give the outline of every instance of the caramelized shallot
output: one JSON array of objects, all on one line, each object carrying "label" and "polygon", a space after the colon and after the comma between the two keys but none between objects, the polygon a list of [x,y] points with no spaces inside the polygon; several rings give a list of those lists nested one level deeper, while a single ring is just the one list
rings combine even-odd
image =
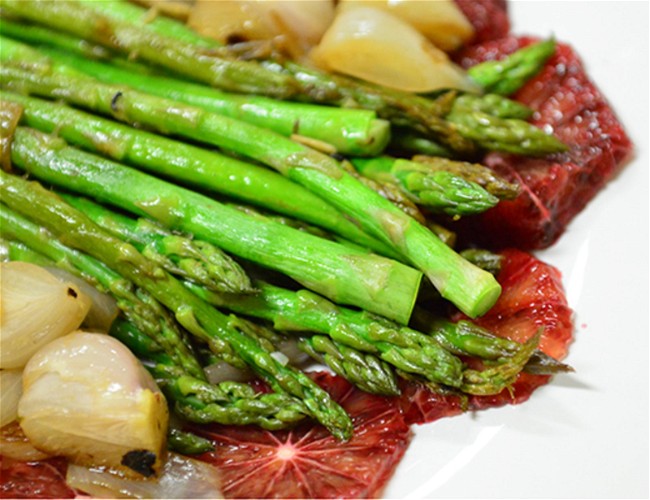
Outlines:
[{"label": "caramelized shallot", "polygon": [[18,406],[18,418],[25,434],[36,448],[48,454],[67,457],[73,463],[110,468],[130,477],[149,477],[158,474],[164,459],[169,414],[166,401],[150,375],[128,348],[112,337],[102,334],[77,331],[50,343],[37,352],[26,365],[23,375],[23,393]]}]

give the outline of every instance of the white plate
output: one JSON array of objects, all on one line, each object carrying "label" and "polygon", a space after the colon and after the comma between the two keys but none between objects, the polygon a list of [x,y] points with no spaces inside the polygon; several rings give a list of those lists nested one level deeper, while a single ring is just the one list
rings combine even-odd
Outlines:
[{"label": "white plate", "polygon": [[609,99],[636,145],[636,156],[613,182],[570,224],[567,232],[555,246],[537,255],[562,269],[570,306],[576,311],[576,339],[566,360],[577,370],[574,374],[558,376],[524,404],[445,419],[415,428],[415,437],[383,495],[390,498],[648,498],[649,312],[649,235],[648,80],[648,2],[600,1],[561,2],[547,1],[513,1],[510,6],[513,33],[555,37],[572,44],[581,55],[593,80]]}]

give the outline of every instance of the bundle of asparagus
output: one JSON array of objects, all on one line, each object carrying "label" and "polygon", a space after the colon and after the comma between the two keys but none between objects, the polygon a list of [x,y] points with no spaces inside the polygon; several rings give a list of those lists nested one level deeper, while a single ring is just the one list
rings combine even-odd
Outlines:
[{"label": "bundle of asparagus", "polygon": [[[123,2],[27,2],[3,1],[3,27],[0,48],[0,99],[11,116],[3,122],[3,158],[41,184],[1,172],[0,230],[9,258],[50,263],[73,272],[115,297],[123,314],[110,331],[145,361],[179,414],[194,422],[251,423],[275,429],[308,417],[317,419],[339,439],[349,439],[352,427],[348,415],[300,370],[277,355],[289,336],[309,355],[367,391],[396,396],[401,377],[468,394],[494,394],[511,385],[519,372],[556,373],[569,368],[536,350],[537,336],[523,345],[497,338],[467,322],[452,323],[442,317],[429,320],[430,336],[408,327],[424,274],[442,297],[472,318],[487,312],[501,291],[493,275],[498,257],[473,251],[458,254],[431,231],[415,205],[454,216],[471,216],[517,194],[517,188],[480,165],[465,162],[478,150],[486,148],[535,156],[565,149],[554,137],[525,123],[529,110],[497,94],[472,95],[449,91],[433,97],[413,96],[325,74],[261,51],[264,61],[244,60],[235,48],[221,47],[166,17],[143,25],[137,21],[140,8]],[[476,81],[499,94],[511,92],[538,70],[554,48],[551,41],[515,54],[503,67],[482,66],[471,72]],[[261,394],[242,382],[209,383],[205,374],[205,360],[224,362],[263,378],[274,392]],[[428,144],[449,158],[379,156],[398,145],[390,131],[400,126],[400,144]],[[292,278],[281,286],[246,275],[252,263]],[[229,198],[281,215],[282,219],[229,205]],[[464,356],[483,359],[485,369],[468,368]],[[400,210],[400,197],[416,211]],[[121,57],[134,55],[146,65]],[[23,94],[64,101],[56,103]]]}]

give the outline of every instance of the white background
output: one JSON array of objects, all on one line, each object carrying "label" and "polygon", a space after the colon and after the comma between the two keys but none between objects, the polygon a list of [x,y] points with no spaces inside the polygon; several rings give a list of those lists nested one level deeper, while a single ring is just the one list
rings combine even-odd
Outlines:
[{"label": "white background", "polygon": [[513,33],[555,37],[572,44],[582,57],[593,80],[609,99],[636,145],[635,158],[570,225],[567,232],[555,246],[537,255],[562,269],[570,305],[576,312],[576,337],[567,360],[576,370],[574,374],[558,376],[523,405],[492,410],[445,419],[416,428],[412,443],[383,495],[388,498],[648,498],[649,386],[649,195],[648,119],[649,113],[649,4],[645,1],[510,1]]}]

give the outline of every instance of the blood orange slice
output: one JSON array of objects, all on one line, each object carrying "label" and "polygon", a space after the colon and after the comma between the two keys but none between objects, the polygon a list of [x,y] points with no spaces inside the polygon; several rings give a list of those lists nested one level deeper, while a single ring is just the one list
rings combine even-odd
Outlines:
[{"label": "blood orange slice", "polygon": [[510,29],[510,22],[507,10],[507,2],[504,0],[455,0],[457,4],[465,16],[473,26],[475,33],[472,43],[478,43],[506,36]]},{"label": "blood orange slice", "polygon": [[[526,84],[513,98],[535,110],[532,124],[551,131],[571,149],[566,153],[540,158],[527,158],[511,155],[490,153],[483,162],[508,179],[519,182],[523,191],[515,200],[502,202],[480,216],[463,218],[455,228],[470,241],[495,248],[513,247],[529,249],[547,248],[559,238],[569,223],[623,166],[632,149],[631,142],[607,101],[589,78],[577,54],[567,45],[559,44],[555,54],[546,64],[542,72]],[[507,37],[472,46],[458,54],[458,62],[466,68],[482,61],[498,59],[536,40],[528,37]]]},{"label": "blood orange slice", "polygon": [[67,462],[63,459],[50,459],[41,461],[29,462],[16,461],[0,456],[0,498],[76,498],[76,492],[66,484],[65,477]]},{"label": "blood orange slice", "polygon": [[[503,289],[502,295],[492,309],[485,315],[474,322],[500,336],[521,342],[526,341],[542,327],[543,332],[539,347],[547,354],[558,359],[565,357],[573,333],[572,312],[568,305],[561,282],[561,274],[557,269],[522,251],[511,249],[502,252],[504,259],[498,279]],[[402,400],[407,423],[424,423],[461,413],[464,409],[477,410],[524,402],[528,399],[534,390],[548,381],[550,377],[522,373],[511,387],[494,396],[471,396],[466,401],[456,396],[436,394],[423,386],[410,385],[404,392]]]},{"label": "blood orange slice", "polygon": [[354,437],[346,443],[337,442],[324,428],[310,423],[291,430],[271,432],[249,427],[231,426],[212,426],[195,429],[215,443],[215,451],[198,457],[213,464],[221,471],[223,479],[222,490],[227,498],[369,498],[377,496],[393,473],[409,442],[410,432],[400,411],[399,400],[362,393],[342,378],[319,372],[314,378],[350,413],[354,423]]}]

